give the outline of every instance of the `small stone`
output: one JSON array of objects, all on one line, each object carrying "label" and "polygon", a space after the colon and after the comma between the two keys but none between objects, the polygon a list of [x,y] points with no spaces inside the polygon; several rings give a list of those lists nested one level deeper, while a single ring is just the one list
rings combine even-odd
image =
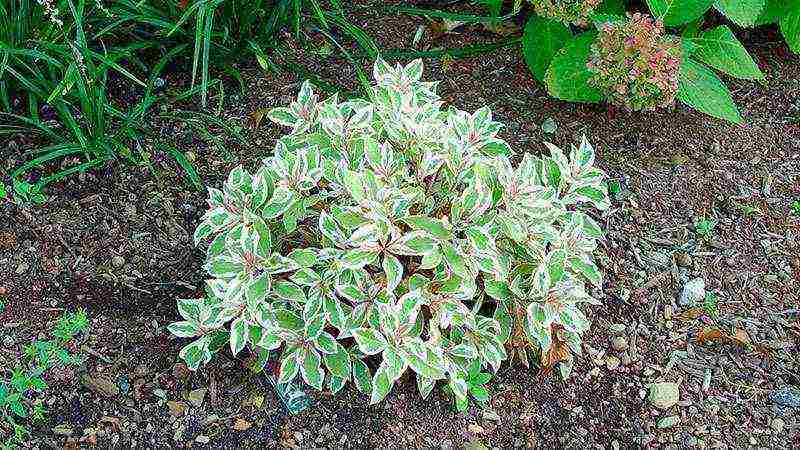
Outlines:
[{"label": "small stone", "polygon": [[73,429],[67,424],[61,424],[54,427],[53,426],[52,430],[55,435],[62,436],[71,436],[73,433]]},{"label": "small stone", "polygon": [[620,352],[624,351],[628,349],[628,344],[627,339],[623,336],[614,336],[611,341],[611,346],[615,351]]},{"label": "small stone", "polygon": [[85,387],[96,393],[105,397],[113,397],[118,395],[120,391],[118,385],[104,375],[91,376],[88,374],[83,374],[82,381]]},{"label": "small stone", "polygon": [[662,409],[667,409],[677,404],[679,397],[678,385],[676,383],[666,382],[661,382],[659,383],[655,383],[650,386],[650,393],[648,398],[651,404],[656,407]]},{"label": "small stone", "polygon": [[467,428],[469,433],[474,434],[483,434],[486,430],[481,426],[477,424],[469,424]]},{"label": "small stone", "polygon": [[244,431],[249,429],[252,427],[252,423],[246,420],[241,418],[237,418],[233,426],[233,429],[237,431]]},{"label": "small stone", "polygon": [[689,268],[692,264],[692,257],[688,253],[684,252],[677,252],[675,255],[675,260],[678,266]]},{"label": "small stone", "polygon": [[490,409],[487,409],[483,411],[482,415],[484,420],[491,420],[496,422],[500,422],[501,418],[495,411]]},{"label": "small stone", "polygon": [[779,418],[774,418],[776,419],[773,419],[770,425],[773,430],[778,434],[782,433],[784,429],[785,425],[785,421],[783,419]]},{"label": "small stone", "polygon": [[616,357],[612,356],[608,356],[606,359],[606,364],[609,370],[614,370],[618,368],[620,364],[620,359]]},{"label": "small stone", "polygon": [[676,415],[665,417],[658,421],[657,426],[659,429],[663,429],[670,428],[674,426],[680,422],[680,417]]},{"label": "small stone", "polygon": [[195,438],[195,442],[202,444],[206,444],[210,443],[211,438],[205,435],[199,435]]},{"label": "small stone", "polygon": [[113,266],[116,268],[121,268],[125,263],[125,259],[121,256],[117,255],[113,257],[111,261]]},{"label": "small stone", "polygon": [[780,389],[773,392],[770,396],[771,400],[775,403],[781,406],[786,406],[796,408],[800,408],[800,390],[788,387],[785,387]]},{"label": "small stone", "polygon": [[204,423],[207,426],[220,420],[220,417],[216,414],[210,414],[205,418]]},{"label": "small stone", "polygon": [[169,411],[170,415],[177,418],[183,416],[188,406],[185,402],[172,401],[168,401],[167,404]]},{"label": "small stone", "polygon": [[557,125],[555,121],[552,117],[549,117],[542,123],[541,128],[544,133],[551,134],[555,133],[557,129]]},{"label": "small stone", "polygon": [[27,263],[23,262],[17,266],[15,271],[17,275],[25,273],[29,269],[29,265]]},{"label": "small stone", "polygon": [[612,324],[609,328],[610,332],[615,335],[622,335],[624,334],[626,330],[626,326],[624,324],[616,323]]},{"label": "small stone", "polygon": [[620,361],[623,366],[628,366],[633,363],[633,361],[630,355],[627,351],[624,351],[620,357]]},{"label": "small stone", "polygon": [[205,395],[206,395],[207,389],[203,388],[199,388],[201,389],[196,389],[190,392],[188,396],[189,401],[191,402],[194,407],[200,407],[203,403]]},{"label": "small stone", "polygon": [[705,281],[701,278],[695,278],[684,285],[678,300],[681,306],[693,306],[702,303],[705,298],[706,293],[705,286]]}]

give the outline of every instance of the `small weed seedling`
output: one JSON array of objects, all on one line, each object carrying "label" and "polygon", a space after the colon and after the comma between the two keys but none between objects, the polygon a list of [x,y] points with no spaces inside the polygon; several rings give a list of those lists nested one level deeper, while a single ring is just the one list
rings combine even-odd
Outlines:
[{"label": "small weed seedling", "polygon": [[695,225],[695,229],[698,234],[704,238],[709,239],[711,235],[717,224],[715,220],[704,218],[706,217],[701,217],[696,221]]},{"label": "small weed seedling", "polygon": [[798,201],[793,202],[790,208],[795,215],[800,216],[800,200],[796,200]]},{"label": "small weed seedling", "polygon": [[715,320],[718,316],[718,296],[715,294],[707,291],[704,301],[703,307],[707,315]]},{"label": "small weed seedling", "polygon": [[78,334],[87,329],[88,321],[84,311],[79,310],[74,313],[65,313],[59,320],[52,332],[52,339],[45,341],[34,341],[25,348],[23,362],[14,368],[4,368],[0,375],[0,448],[5,449],[15,448],[25,442],[25,438],[31,434],[28,424],[44,420],[45,411],[41,403],[36,397],[36,393],[41,393],[48,387],[44,379],[48,370],[61,366],[80,364],[81,358],[70,353],[67,346]]}]

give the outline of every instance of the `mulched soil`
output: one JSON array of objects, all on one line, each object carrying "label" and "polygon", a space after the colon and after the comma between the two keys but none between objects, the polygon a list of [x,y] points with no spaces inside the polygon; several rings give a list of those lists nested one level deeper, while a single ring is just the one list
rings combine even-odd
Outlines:
[{"label": "mulched soil", "polygon": [[[601,306],[588,312],[594,323],[569,381],[529,369],[505,365],[490,384],[492,398],[485,408],[473,406],[465,413],[455,413],[450,400],[438,390],[427,401],[419,398],[413,378],[404,377],[384,402],[373,406],[349,384],[340,394],[312,393],[313,407],[293,417],[262,376],[248,375],[244,362],[221,356],[200,372],[188,374],[176,356],[184,342],[172,338],[164,327],[177,318],[174,299],[197,296],[203,284],[203,253],[191,244],[191,234],[203,212],[205,199],[162,147],[146,143],[154,169],[122,162],[54,184],[44,206],[0,204],[0,298],[6,306],[0,315],[4,327],[0,366],[13,366],[26,342],[43,335],[62,310],[87,309],[92,331],[79,343],[87,361],[80,367],[53,380],[43,400],[50,413],[45,423],[35,425],[32,447],[206,448],[366,447],[511,448],[787,448],[800,446],[800,408],[785,405],[800,384],[800,256],[800,218],[789,205],[800,198],[800,58],[789,54],[774,29],[737,32],[768,77],[763,83],[728,80],[746,123],[737,127],[683,108],[644,115],[611,110],[603,106],[569,104],[553,100],[527,73],[517,48],[505,48],[475,59],[427,61],[425,78],[439,80],[445,101],[470,111],[488,104],[506,127],[502,134],[518,152],[543,152],[543,140],[567,147],[585,133],[598,148],[599,163],[621,186],[612,210],[603,217],[607,235],[597,256],[606,273]],[[264,120],[255,128],[254,112],[289,102],[302,81],[290,73],[266,74],[252,66],[243,68],[247,88],[244,95],[231,83],[222,116],[229,124],[244,128],[247,144],[215,148],[183,126],[165,125],[161,133],[191,158],[206,185],[215,186],[238,163],[254,169],[283,130]],[[408,47],[423,19],[408,17],[371,17],[362,12],[352,18],[386,48]],[[354,89],[358,85],[351,65],[314,47],[288,46],[313,71]],[[680,305],[677,299],[686,282],[699,277],[718,299],[716,307]],[[457,46],[494,38],[484,31],[464,28],[433,41],[424,35],[419,47]],[[646,396],[654,382],[677,382],[681,400],[664,411],[654,407]],[[18,166],[29,137],[12,135],[1,171]],[[702,341],[697,334],[713,325],[748,337],[748,346],[733,340]],[[718,223],[708,236],[698,235],[693,224],[702,217]],[[167,86],[186,83],[185,74],[167,76]],[[541,126],[548,119],[556,124],[555,133],[544,133]]]}]

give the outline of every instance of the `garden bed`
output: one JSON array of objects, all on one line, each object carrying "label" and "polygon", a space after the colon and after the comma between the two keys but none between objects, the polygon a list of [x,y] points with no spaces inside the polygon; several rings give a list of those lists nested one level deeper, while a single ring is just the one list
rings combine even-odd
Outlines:
[{"label": "garden bed", "polygon": [[[791,447],[800,445],[800,408],[785,405],[800,382],[800,294],[800,215],[790,208],[800,197],[800,62],[769,29],[739,34],[767,77],[764,83],[732,81],[730,85],[746,123],[737,127],[682,108],[644,115],[555,101],[529,75],[514,46],[478,58],[428,62],[424,79],[441,81],[443,100],[469,112],[488,104],[505,127],[500,133],[516,152],[542,153],[544,140],[566,147],[585,133],[598,149],[598,163],[619,185],[611,209],[603,217],[606,235],[597,258],[606,275],[600,306],[587,311],[593,324],[569,382],[533,369],[505,365],[488,386],[493,396],[485,408],[473,406],[465,413],[455,413],[450,399],[436,390],[428,400],[421,400],[412,377],[404,376],[385,401],[374,406],[349,383],[337,396],[311,392],[312,407],[290,416],[264,376],[248,374],[244,360],[222,356],[200,371],[190,374],[176,357],[184,342],[170,336],[165,326],[178,318],[174,299],[201,296],[203,252],[194,248],[190,238],[205,208],[205,193],[196,191],[163,149],[151,148],[155,173],[144,166],[114,164],[52,185],[42,206],[0,204],[0,262],[6,268],[0,284],[5,309],[0,314],[4,329],[0,364],[9,365],[19,358],[24,344],[42,334],[62,311],[86,308],[92,330],[79,346],[87,361],[78,370],[61,372],[46,394],[47,421],[34,427],[31,443],[43,448],[80,446],[160,448],[193,447],[493,447],[571,448],[710,447]],[[256,121],[259,111],[290,102],[302,81],[290,74],[266,74],[252,66],[244,70],[247,87],[243,95],[231,84],[222,115],[229,124],[242,127],[248,145],[229,144],[224,152],[174,126],[161,130],[191,159],[206,186],[216,186],[239,163],[253,170],[270,151],[282,130],[266,120]],[[357,17],[383,48],[406,47],[423,21],[403,16],[368,20]],[[317,56],[311,69],[356,89],[354,69],[341,59]],[[717,303],[682,306],[677,298],[687,282],[700,277]],[[649,398],[650,385],[657,382],[678,383],[679,403],[659,410]],[[739,339],[698,339],[715,324],[726,330],[739,330]],[[438,45],[462,45],[483,37],[479,32],[444,36]],[[11,136],[10,149],[25,147],[26,136]],[[184,74],[167,75],[166,85],[186,83]],[[13,157],[1,162],[8,171],[20,162]]]}]

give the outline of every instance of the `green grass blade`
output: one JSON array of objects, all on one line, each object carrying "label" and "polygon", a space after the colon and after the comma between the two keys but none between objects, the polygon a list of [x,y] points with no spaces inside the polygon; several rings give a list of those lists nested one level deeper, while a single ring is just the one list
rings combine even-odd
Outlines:
[{"label": "green grass blade", "polygon": [[186,158],[184,154],[173,147],[167,147],[166,149],[168,153],[172,155],[178,163],[183,169],[195,187],[199,191],[203,191],[203,183],[201,178],[200,178],[191,162]]}]

